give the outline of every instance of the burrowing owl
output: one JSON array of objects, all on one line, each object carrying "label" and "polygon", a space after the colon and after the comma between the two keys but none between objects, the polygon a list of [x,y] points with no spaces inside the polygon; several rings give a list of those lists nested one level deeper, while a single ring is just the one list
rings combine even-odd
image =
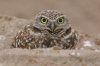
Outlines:
[{"label": "burrowing owl", "polygon": [[45,48],[57,46],[63,48],[61,49],[75,48],[75,44],[76,45],[78,41],[77,36],[77,32],[73,29],[68,21],[67,17],[63,14],[55,10],[47,10],[40,12],[35,18],[34,20],[33,18],[33,24],[32,24],[25,26],[23,30],[18,33],[17,34],[12,45],[13,47],[18,48],[16,47],[21,48],[26,48],[30,49],[39,48]]}]

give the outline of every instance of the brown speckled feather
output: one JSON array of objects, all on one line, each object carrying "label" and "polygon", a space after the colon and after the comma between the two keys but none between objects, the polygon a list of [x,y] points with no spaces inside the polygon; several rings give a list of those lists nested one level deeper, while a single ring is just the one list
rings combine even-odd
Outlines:
[{"label": "brown speckled feather", "polygon": [[[47,48],[57,46],[62,48],[63,49],[68,49],[68,48],[70,49],[75,48],[76,45],[78,41],[78,36],[76,31],[72,28],[68,22],[67,18],[61,13],[57,11],[53,10],[55,11],[51,10],[45,10],[47,11],[40,12],[36,17],[34,21],[34,24],[28,25],[23,28],[25,29],[23,29],[18,33],[17,34],[15,38],[14,37],[14,42],[12,43],[12,47],[17,48],[25,48],[29,49],[40,48]],[[45,25],[40,22],[40,20],[42,16],[48,19],[47,22],[48,20],[48,25],[46,23]],[[65,22],[63,23],[65,24],[59,24],[57,23],[57,19],[61,18],[59,17],[63,17]],[[50,30],[52,26],[50,25],[52,24],[56,25],[56,27],[55,31]],[[49,27],[47,26],[49,25]]]}]

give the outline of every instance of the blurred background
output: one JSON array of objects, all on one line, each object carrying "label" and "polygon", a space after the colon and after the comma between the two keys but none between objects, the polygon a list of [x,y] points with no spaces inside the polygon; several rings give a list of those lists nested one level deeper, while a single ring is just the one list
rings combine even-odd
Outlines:
[{"label": "blurred background", "polygon": [[31,19],[33,17],[39,12],[43,10],[50,9],[58,10],[59,11],[65,14],[65,16],[66,14],[69,20],[75,28],[85,33],[99,34],[100,30],[100,0],[0,0],[0,15],[4,15],[15,16],[19,18]]}]

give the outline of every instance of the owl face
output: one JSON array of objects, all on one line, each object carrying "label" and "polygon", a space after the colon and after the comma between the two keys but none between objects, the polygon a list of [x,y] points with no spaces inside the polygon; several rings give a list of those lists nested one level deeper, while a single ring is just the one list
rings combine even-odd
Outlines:
[{"label": "owl face", "polygon": [[63,32],[70,27],[69,23],[68,22],[68,18],[67,20],[66,16],[61,13],[54,10],[45,10],[47,11],[43,11],[38,14],[35,19],[34,26],[42,30],[47,32],[52,35],[58,35],[59,33]]}]

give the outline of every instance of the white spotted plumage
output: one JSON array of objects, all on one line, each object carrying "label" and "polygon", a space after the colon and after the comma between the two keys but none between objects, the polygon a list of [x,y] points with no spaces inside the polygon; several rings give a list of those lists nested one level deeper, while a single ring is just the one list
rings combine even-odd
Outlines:
[{"label": "white spotted plumage", "polygon": [[[23,28],[25,29],[23,29],[19,32],[17,34],[15,38],[14,37],[14,42],[12,43],[12,47],[17,48],[25,48],[29,49],[40,48],[47,48],[57,46],[61,47],[63,49],[71,48],[69,49],[75,48],[75,44],[76,45],[78,41],[77,36],[77,32],[73,29],[68,21],[67,17],[63,14],[55,10],[47,10],[40,12],[35,18],[34,20],[33,18],[33,24],[28,25]],[[41,17],[43,21],[42,22],[44,21],[43,25],[41,22]],[[60,23],[61,21],[61,24],[58,23],[58,19]],[[46,22],[47,20],[47,24]]]}]

